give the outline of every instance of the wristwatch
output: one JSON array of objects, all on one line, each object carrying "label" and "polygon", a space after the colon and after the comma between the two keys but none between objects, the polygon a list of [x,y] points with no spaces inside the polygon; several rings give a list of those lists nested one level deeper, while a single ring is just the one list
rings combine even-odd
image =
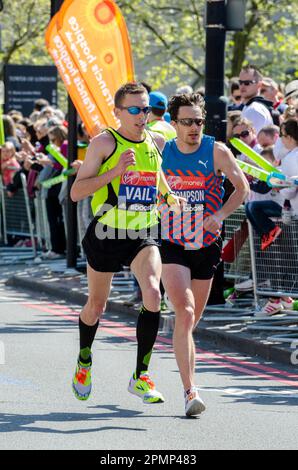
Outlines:
[{"label": "wristwatch", "polygon": [[167,202],[167,200],[170,195],[174,195],[175,197],[175,193],[172,191],[168,191],[170,192],[167,192],[164,196],[165,201]]}]

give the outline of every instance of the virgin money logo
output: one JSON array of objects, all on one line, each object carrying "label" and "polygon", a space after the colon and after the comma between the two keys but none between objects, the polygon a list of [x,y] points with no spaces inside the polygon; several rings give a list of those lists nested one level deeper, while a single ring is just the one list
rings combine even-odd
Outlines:
[{"label": "virgin money logo", "polygon": [[172,190],[178,190],[199,189],[204,189],[205,187],[205,179],[203,178],[194,177],[190,176],[182,176],[184,177],[176,176],[167,176],[167,181]]},{"label": "virgin money logo", "polygon": [[167,181],[171,189],[177,189],[175,190],[183,189],[183,181],[181,177],[177,176],[168,176],[167,179]]},{"label": "virgin money logo", "polygon": [[138,185],[138,184],[140,180],[140,174],[139,172],[129,171],[130,172],[125,173],[122,178],[122,182],[125,184],[134,185]]},{"label": "virgin money logo", "polygon": [[184,189],[190,189],[192,188],[197,189],[204,188],[205,184],[204,185],[204,181],[198,180],[186,179],[188,180],[184,180]]}]

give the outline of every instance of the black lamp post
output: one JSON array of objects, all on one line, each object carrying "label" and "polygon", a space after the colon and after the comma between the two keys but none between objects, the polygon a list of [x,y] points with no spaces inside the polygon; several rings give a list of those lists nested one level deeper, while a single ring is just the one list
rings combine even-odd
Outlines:
[{"label": "black lamp post", "polygon": [[207,116],[206,125],[206,133],[213,136],[218,140],[226,141],[226,102],[222,99],[224,92],[224,68],[226,30],[225,28],[226,0],[207,0],[206,19],[206,46],[205,79],[205,96]]},{"label": "black lamp post", "polygon": [[226,30],[233,31],[244,29],[246,0],[206,0],[206,48],[205,83],[205,97],[207,114],[206,125],[206,133],[213,136],[218,140],[222,141],[226,141],[226,101],[223,97],[224,93],[225,59],[225,50]]},{"label": "black lamp post", "polygon": [[[206,133],[213,136],[220,141],[226,142],[226,117],[227,103],[223,96],[224,92],[225,60],[225,47],[226,31],[242,30],[244,28],[246,0],[206,0],[206,58],[205,81],[205,96],[207,116],[206,117]],[[221,262],[216,271],[208,304],[217,304],[226,303],[223,296],[224,274],[223,262]]]},{"label": "black lamp post", "polygon": [[[73,203],[70,197],[70,192],[74,179],[74,177],[69,176],[68,181],[67,215],[67,268],[75,268],[77,263],[77,207],[76,203]],[[75,106],[74,106],[70,97],[68,97],[68,164],[70,168],[71,163],[77,159],[77,114]],[[51,17],[53,17],[59,10],[62,5],[64,0],[51,0]]]}]

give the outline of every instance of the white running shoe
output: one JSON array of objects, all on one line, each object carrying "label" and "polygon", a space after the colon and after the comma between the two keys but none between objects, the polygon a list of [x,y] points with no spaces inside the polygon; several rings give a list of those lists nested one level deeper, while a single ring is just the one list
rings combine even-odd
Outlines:
[{"label": "white running shoe", "polygon": [[42,259],[47,260],[54,260],[63,258],[63,255],[57,253],[50,250],[47,252],[42,254],[41,257]]},{"label": "white running shoe", "polygon": [[253,285],[253,280],[251,279],[249,279],[247,280],[237,284],[235,284],[235,289],[240,292],[247,292],[252,291],[254,286]]},{"label": "white running shoe", "polygon": [[255,313],[254,316],[259,317],[266,317],[271,316],[280,312],[283,310],[283,306],[281,301],[282,300],[278,298],[276,299],[270,299],[262,309],[261,311]]},{"label": "white running shoe", "polygon": [[185,410],[186,416],[193,416],[198,415],[205,411],[206,407],[204,403],[200,397],[197,389],[194,385],[190,390],[184,392],[185,402]]},{"label": "white running shoe", "polygon": [[281,300],[282,305],[285,310],[293,310],[293,308],[294,300],[290,297],[282,297]]}]

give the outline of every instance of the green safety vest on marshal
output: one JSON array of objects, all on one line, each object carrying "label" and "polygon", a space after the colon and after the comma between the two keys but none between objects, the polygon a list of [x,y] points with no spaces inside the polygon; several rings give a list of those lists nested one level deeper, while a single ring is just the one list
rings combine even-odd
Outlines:
[{"label": "green safety vest on marshal", "polygon": [[129,149],[134,149],[136,161],[136,165],[128,167],[125,173],[111,181],[110,183],[96,191],[92,199],[91,206],[94,217],[98,217],[98,221],[103,224],[113,228],[129,230],[140,230],[158,224],[158,218],[156,204],[157,194],[159,182],[159,174],[162,159],[159,151],[150,133],[145,130],[145,139],[140,142],[129,141],[112,128],[105,130],[110,133],[114,138],[116,143],[116,147],[114,151],[103,163],[100,168],[98,175],[102,175],[116,166],[122,153]]}]

